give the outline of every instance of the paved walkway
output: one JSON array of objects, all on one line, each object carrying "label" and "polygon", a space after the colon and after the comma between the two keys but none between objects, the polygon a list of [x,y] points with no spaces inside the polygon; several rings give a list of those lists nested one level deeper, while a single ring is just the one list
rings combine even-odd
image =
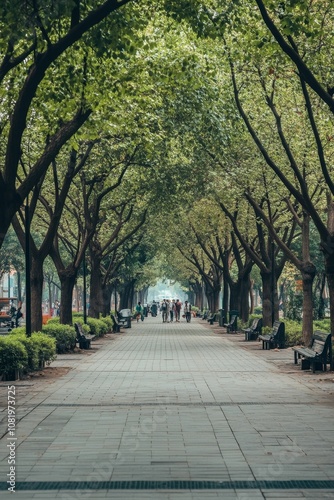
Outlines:
[{"label": "paved walkway", "polygon": [[[93,353],[61,355],[51,366],[72,366],[66,374],[51,381],[31,379],[15,382],[17,418],[15,449],[16,457],[16,498],[23,499],[139,499],[211,499],[218,498],[243,500],[305,498],[334,498],[334,411],[333,382],[331,375],[323,385],[324,374],[313,374],[294,369],[292,351],[262,351],[260,343],[243,343],[241,335],[222,334],[201,320],[195,320],[190,323],[162,324],[160,317],[147,319],[122,333],[98,341]],[[7,484],[8,460],[10,439],[7,433],[0,441],[0,498],[8,498]],[[2,417],[2,434],[6,432],[7,410],[7,383],[0,382],[1,394],[5,396]]]}]

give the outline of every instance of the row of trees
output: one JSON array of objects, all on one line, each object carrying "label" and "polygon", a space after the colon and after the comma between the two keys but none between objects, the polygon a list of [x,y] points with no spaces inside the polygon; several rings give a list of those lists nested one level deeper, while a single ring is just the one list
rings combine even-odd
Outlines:
[{"label": "row of trees", "polygon": [[[269,325],[278,315],[277,281],[290,260],[303,280],[303,331],[306,342],[312,333],[314,279],[318,272],[320,259],[315,244],[319,240],[330,297],[332,332],[334,324],[334,184],[332,180],[333,136],[333,75],[328,63],[333,46],[333,8],[331,2],[289,2],[264,4],[261,0],[231,3],[191,1],[142,4],[110,1],[66,4],[49,0],[25,5],[18,16],[8,1],[1,8],[1,143],[3,162],[0,181],[0,246],[11,223],[24,248],[27,212],[32,222],[32,282],[34,315],[39,309],[43,263],[49,255],[56,266],[62,289],[62,322],[71,322],[70,299],[83,257],[88,250],[91,273],[91,314],[106,313],[110,289],[122,266],[129,269],[127,291],[129,297],[139,280],[143,287],[154,280],[158,259],[170,273],[189,282],[197,293],[203,280],[211,310],[217,309],[219,292],[223,283],[225,309],[238,309],[245,321],[249,312],[249,292],[255,267],[259,270],[262,282],[264,325]],[[30,206],[23,214],[22,205]]]}]

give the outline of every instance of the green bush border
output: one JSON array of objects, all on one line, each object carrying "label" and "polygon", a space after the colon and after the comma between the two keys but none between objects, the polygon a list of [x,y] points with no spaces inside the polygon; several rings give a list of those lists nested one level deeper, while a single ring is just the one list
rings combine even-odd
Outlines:
[{"label": "green bush border", "polygon": [[46,333],[45,334],[56,339],[57,352],[62,353],[66,351],[74,350],[76,343],[76,334],[74,326],[59,324],[56,322],[52,321],[42,326],[42,333]]},{"label": "green bush border", "polygon": [[14,336],[8,335],[8,336],[0,338],[0,373],[6,375],[7,375],[14,371],[21,370],[28,370],[28,354],[26,349],[22,342]]}]

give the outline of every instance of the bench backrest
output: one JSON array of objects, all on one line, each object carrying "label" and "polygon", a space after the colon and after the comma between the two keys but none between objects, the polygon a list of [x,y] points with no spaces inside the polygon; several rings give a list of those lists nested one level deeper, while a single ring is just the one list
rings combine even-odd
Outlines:
[{"label": "bench backrest", "polygon": [[76,332],[78,336],[78,338],[82,337],[84,334],[82,329],[82,325],[79,323],[74,323],[74,325]]},{"label": "bench backrest", "polygon": [[110,314],[112,321],[115,323],[113,324],[119,325],[118,320],[112,313],[111,316]]},{"label": "bench backrest", "polygon": [[285,338],[285,326],[284,322],[276,321],[275,321],[273,325],[272,331],[271,334],[271,338],[277,340],[284,340]]},{"label": "bench backrest", "polygon": [[250,327],[249,328],[254,331],[256,328],[258,320],[256,317],[254,320],[253,318],[253,321]]},{"label": "bench backrest", "polygon": [[318,354],[326,353],[327,352],[331,352],[331,344],[332,342],[331,333],[319,331],[315,331],[312,337],[311,349]]},{"label": "bench backrest", "polygon": [[253,332],[260,332],[262,328],[262,318],[255,318],[250,328]]},{"label": "bench backrest", "polygon": [[127,318],[132,317],[132,314],[131,309],[123,309],[119,311],[119,314],[118,312],[120,318]]},{"label": "bench backrest", "polygon": [[237,316],[236,315],[232,315],[230,323],[230,325],[233,325],[235,322],[237,318]]},{"label": "bench backrest", "polygon": [[257,324],[255,330],[256,331],[260,333],[261,333],[263,323],[263,319],[262,318],[258,318],[257,320]]}]

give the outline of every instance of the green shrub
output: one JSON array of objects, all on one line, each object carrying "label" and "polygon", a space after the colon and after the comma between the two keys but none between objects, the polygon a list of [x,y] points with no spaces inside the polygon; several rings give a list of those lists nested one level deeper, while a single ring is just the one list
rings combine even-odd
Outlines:
[{"label": "green shrub", "polygon": [[300,344],[300,343],[302,339],[302,324],[298,321],[291,320],[287,319],[284,319],[285,327],[286,345],[287,347],[295,345]]},{"label": "green shrub", "polygon": [[33,371],[39,369],[39,348],[37,344],[34,339],[34,333],[31,337],[27,337],[26,334],[21,334],[23,333],[17,334],[17,333],[12,336],[17,340],[23,345],[26,350],[28,357],[27,371]]},{"label": "green shrub", "polygon": [[28,356],[27,351],[23,344],[14,336],[9,335],[0,339],[0,373],[7,374],[15,370],[28,370]]},{"label": "green shrub", "polygon": [[240,319],[238,317],[238,324],[237,322],[238,330],[242,331],[244,329],[248,328],[252,322],[250,321],[245,323]]},{"label": "green shrub", "polygon": [[331,332],[330,319],[324,319],[322,320],[315,320],[313,323],[314,330],[320,330],[326,332]]},{"label": "green shrub", "polygon": [[10,333],[10,335],[18,335],[22,334],[26,335],[26,328],[25,326],[21,326],[21,327],[14,328]]},{"label": "green shrub", "polygon": [[56,317],[53,317],[49,319],[48,318],[47,324],[60,324],[60,317],[58,316],[54,316]]},{"label": "green shrub", "polygon": [[90,326],[88,324],[84,324],[84,320],[83,317],[78,317],[80,316],[76,317],[74,322],[80,324],[82,327],[82,329],[85,334],[89,334],[90,332]]},{"label": "green shrub", "polygon": [[106,332],[107,334],[108,329],[107,325],[102,321],[98,319],[88,317],[87,320],[87,324],[89,325],[91,333],[97,337],[103,336]]},{"label": "green shrub", "polygon": [[272,331],[272,327],[266,326],[264,327],[262,327],[262,335],[269,335]]},{"label": "green shrub", "polygon": [[42,332],[56,339],[57,352],[60,353],[68,350],[72,350],[75,346],[76,341],[76,337],[75,328],[69,325],[57,324],[53,322],[49,323],[48,321],[47,325],[42,326]]},{"label": "green shrub", "polygon": [[83,313],[81,312],[72,312],[72,318],[83,318]]},{"label": "green shrub", "polygon": [[258,319],[262,318],[262,314],[261,313],[257,314],[259,313],[254,313],[249,315],[249,326],[251,325],[254,319]]},{"label": "green shrub", "polygon": [[87,324],[85,325],[82,313],[73,313],[73,322],[80,323],[83,327],[85,333],[91,333],[97,337],[102,336],[106,333],[112,330],[113,323],[110,317],[102,317],[102,315],[99,319],[87,317]]},{"label": "green shrub", "polygon": [[106,324],[107,328],[107,332],[111,332],[112,330],[113,325],[113,321],[112,321],[111,317],[102,317],[101,315],[100,320],[102,321]]},{"label": "green shrub", "polygon": [[39,359],[39,367],[44,362],[49,365],[56,357],[56,339],[51,337],[43,332],[33,333],[32,337],[38,349]]}]

